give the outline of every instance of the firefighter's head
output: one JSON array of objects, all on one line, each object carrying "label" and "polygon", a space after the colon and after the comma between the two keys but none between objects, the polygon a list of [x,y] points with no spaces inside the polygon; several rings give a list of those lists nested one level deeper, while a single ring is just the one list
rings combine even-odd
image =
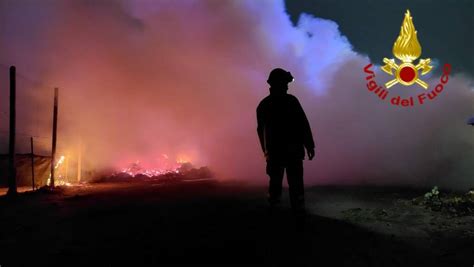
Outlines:
[{"label": "firefighter's head", "polygon": [[288,84],[293,81],[294,81],[294,79],[290,72],[285,70],[281,68],[274,68],[270,73],[267,82],[271,87],[284,88],[288,89]]}]

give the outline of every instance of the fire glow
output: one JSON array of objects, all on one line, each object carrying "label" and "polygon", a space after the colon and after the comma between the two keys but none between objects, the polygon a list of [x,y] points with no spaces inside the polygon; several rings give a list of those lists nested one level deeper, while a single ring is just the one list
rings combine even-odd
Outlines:
[{"label": "fire glow", "polygon": [[[54,168],[56,169],[54,170],[59,170],[58,175],[56,178],[55,183],[56,185],[63,186],[71,186],[72,184],[67,181],[67,170],[65,171],[66,173],[66,175],[63,174],[64,170],[63,172],[62,168],[64,165],[66,158],[63,154],[56,163]],[[50,174],[47,181],[47,185],[50,185],[51,183],[51,174]]]},{"label": "fire glow", "polygon": [[161,157],[156,158],[153,162],[149,163],[138,160],[130,164],[126,167],[121,169],[120,173],[124,173],[134,177],[138,175],[143,175],[149,177],[153,177],[171,173],[179,173],[180,168],[186,163],[190,164],[188,158],[184,156],[177,157],[175,161],[170,160],[170,157],[166,154],[162,154]]}]

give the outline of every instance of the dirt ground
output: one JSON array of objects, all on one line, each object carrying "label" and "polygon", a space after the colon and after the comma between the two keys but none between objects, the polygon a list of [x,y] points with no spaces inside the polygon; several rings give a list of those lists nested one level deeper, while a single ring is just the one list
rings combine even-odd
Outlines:
[{"label": "dirt ground", "polygon": [[456,216],[431,210],[419,205],[413,205],[411,200],[424,192],[405,188],[349,187],[310,187],[306,192],[308,215],[304,222],[294,217],[289,208],[286,191],[283,206],[270,213],[265,198],[265,188],[250,186],[230,182],[199,181],[164,184],[153,182],[91,184],[50,192],[21,193],[15,200],[0,197],[0,266],[42,266],[46,265],[79,266],[157,265],[161,263],[182,263],[257,264],[294,266],[298,265],[317,266],[474,266],[474,215]]}]

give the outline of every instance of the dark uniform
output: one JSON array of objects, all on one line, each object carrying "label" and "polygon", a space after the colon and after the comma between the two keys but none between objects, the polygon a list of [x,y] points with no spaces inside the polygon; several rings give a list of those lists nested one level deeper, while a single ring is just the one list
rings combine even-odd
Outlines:
[{"label": "dark uniform", "polygon": [[281,69],[277,69],[277,73],[272,81],[272,74],[275,70],[270,75],[269,82],[272,87],[270,89],[270,95],[263,99],[257,107],[257,117],[258,125],[257,130],[261,146],[267,161],[266,173],[270,176],[269,195],[269,200],[272,205],[278,203],[280,199],[282,190],[282,182],[285,168],[286,170],[292,208],[297,209],[304,208],[303,160],[305,156],[305,148],[307,149],[311,160],[314,155],[314,143],[310,126],[304,111],[296,97],[287,93],[288,85],[287,81],[291,82],[293,78],[290,73]]}]

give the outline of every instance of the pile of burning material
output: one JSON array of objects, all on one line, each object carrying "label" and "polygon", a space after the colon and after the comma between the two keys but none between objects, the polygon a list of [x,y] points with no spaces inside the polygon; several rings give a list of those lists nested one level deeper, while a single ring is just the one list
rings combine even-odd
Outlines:
[{"label": "pile of burning material", "polygon": [[192,164],[187,162],[174,169],[143,169],[138,162],[132,164],[120,172],[117,172],[111,175],[100,178],[93,182],[123,182],[146,181],[171,182],[190,181],[208,179],[213,179],[214,175],[208,167],[195,168]]},{"label": "pile of burning material", "polygon": [[418,197],[412,200],[413,203],[417,205],[422,205],[434,211],[446,212],[454,216],[469,216],[474,215],[474,189],[469,190],[467,193],[456,193],[440,192],[436,185],[432,190],[428,192],[423,196]]}]

